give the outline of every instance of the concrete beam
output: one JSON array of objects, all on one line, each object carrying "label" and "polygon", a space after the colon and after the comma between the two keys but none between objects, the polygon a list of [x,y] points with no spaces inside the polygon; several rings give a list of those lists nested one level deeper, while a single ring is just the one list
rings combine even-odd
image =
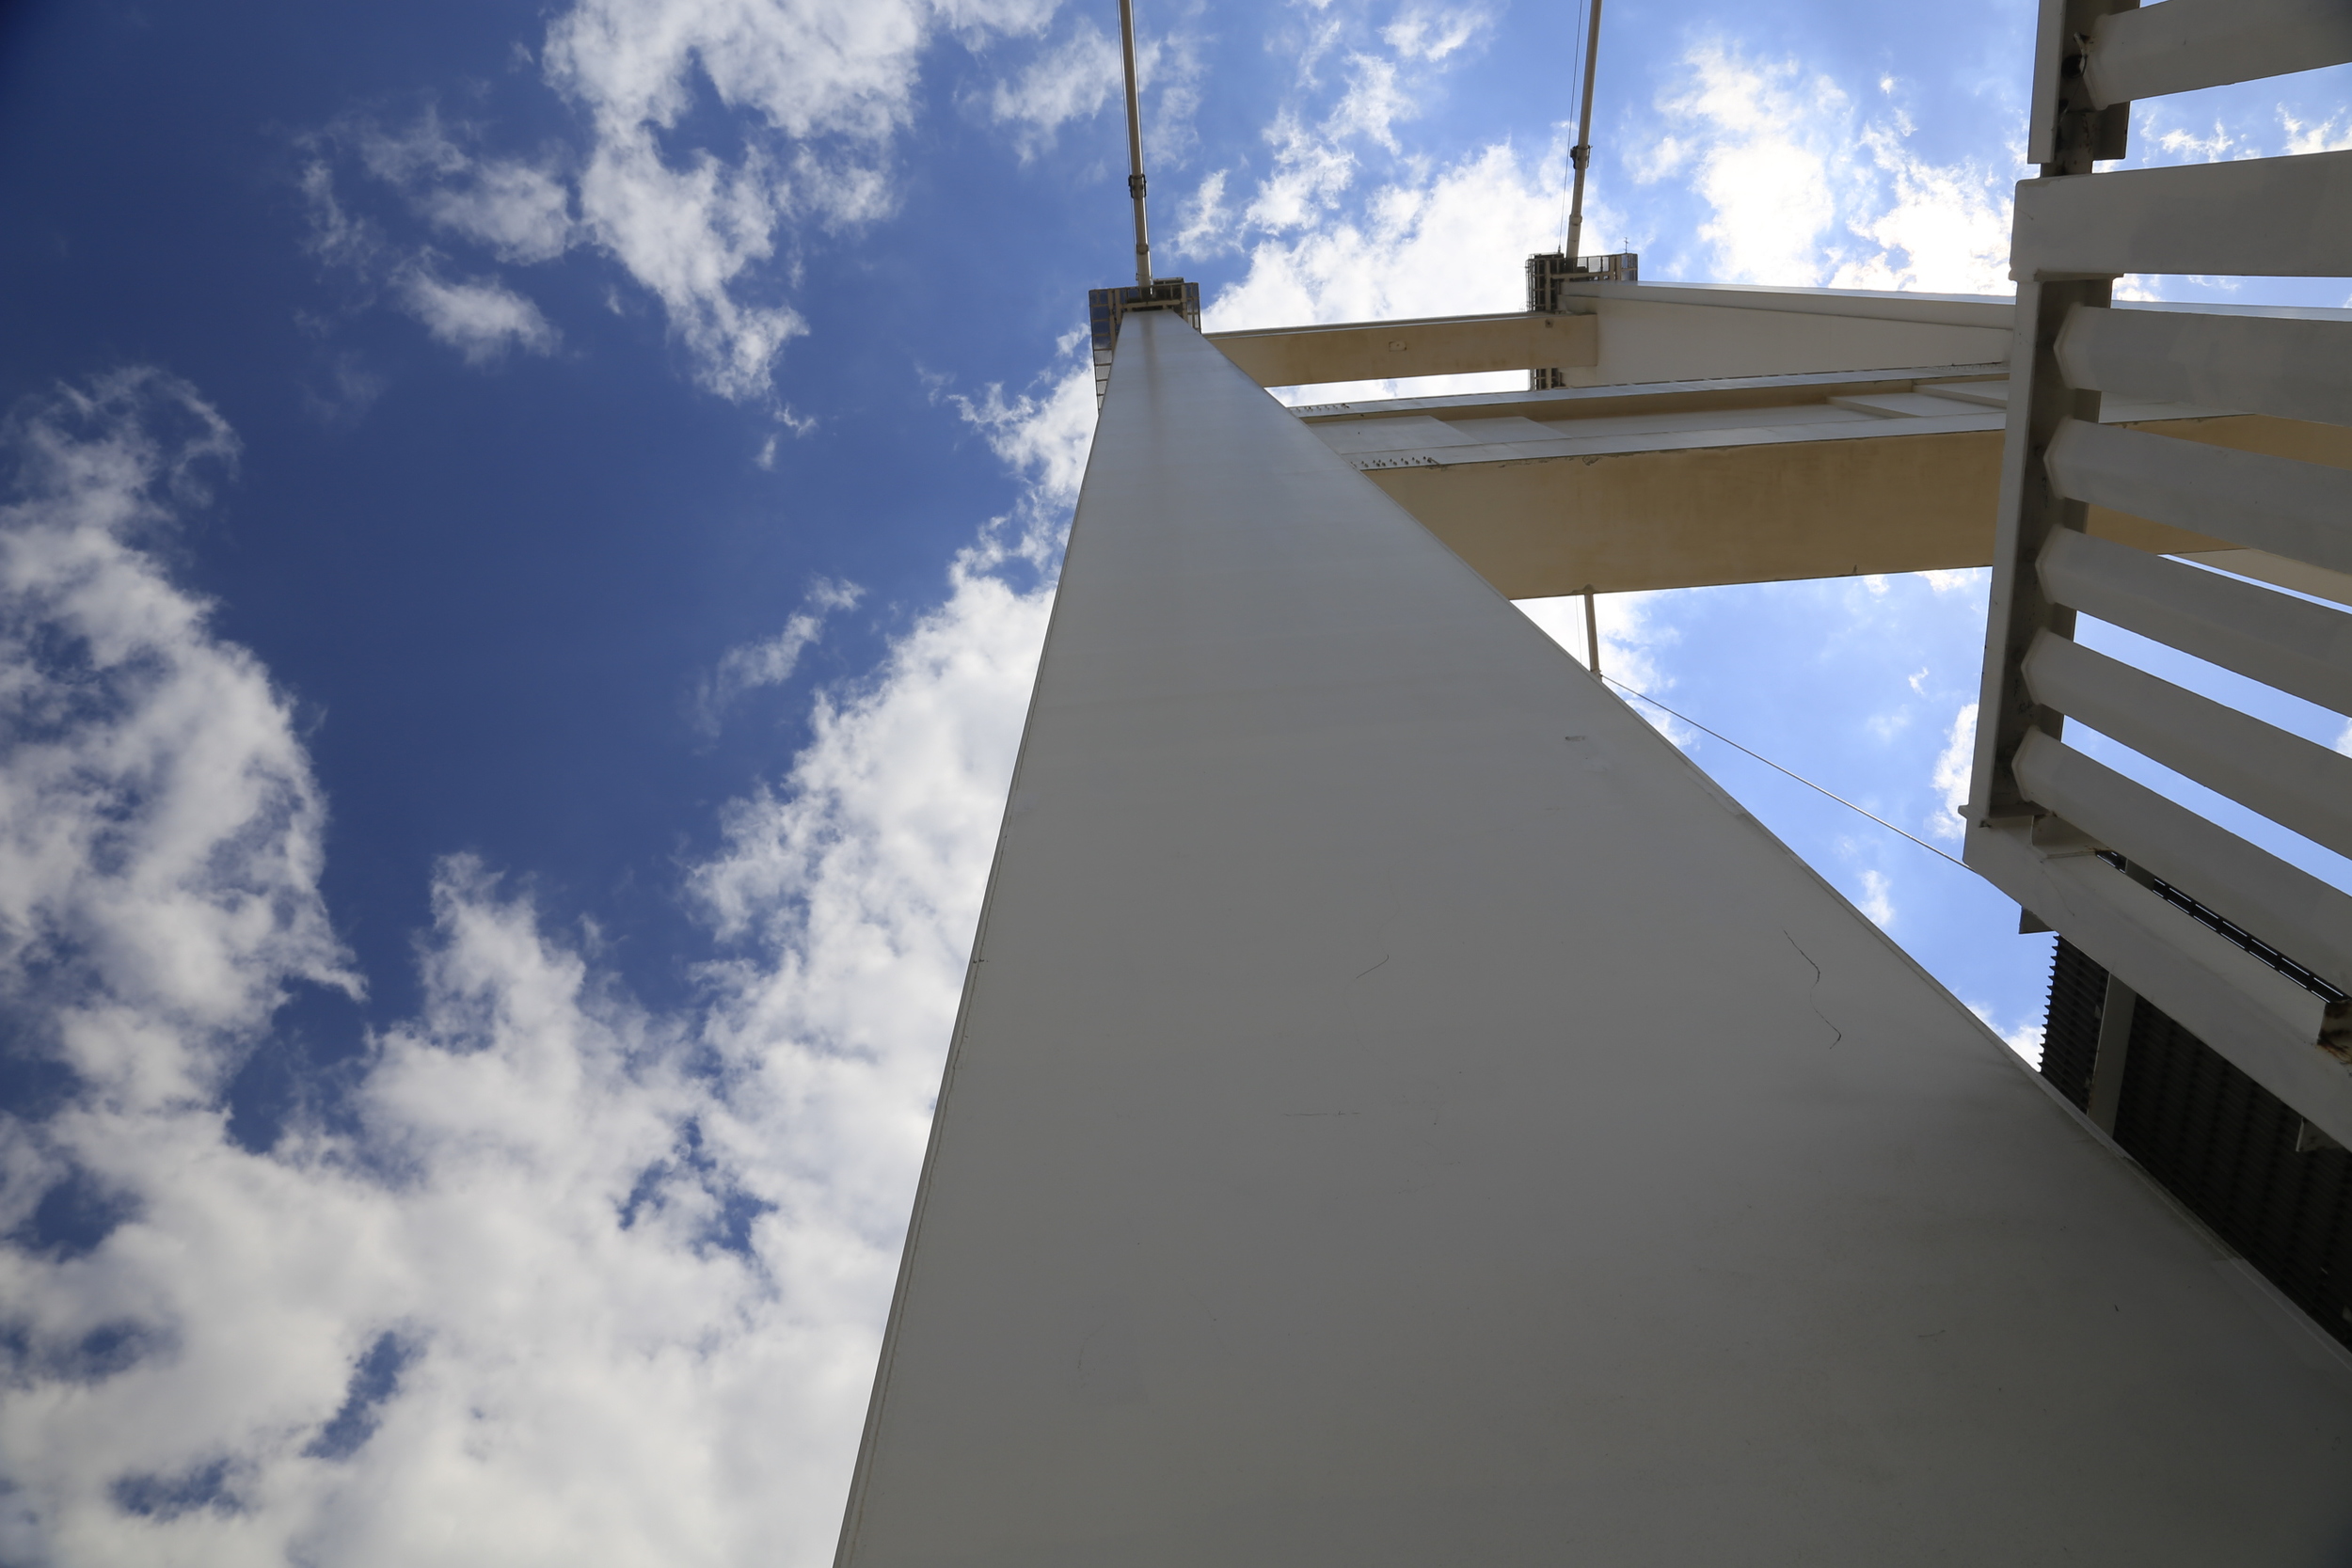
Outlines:
[{"label": "concrete beam", "polygon": [[1565,367],[1565,384],[1577,388],[1984,363],[2004,361],[2010,352],[2013,309],[2010,299],[1718,285],[1564,284],[1564,308],[1593,311],[1598,322],[1600,356],[1587,368]]},{"label": "concrete beam", "polygon": [[1543,368],[1562,369],[1567,386],[1583,387],[1996,361],[2008,354],[2012,307],[2007,298],[1726,285],[1564,284],[1566,315],[1518,313],[1215,332],[1208,337],[1260,385],[1270,387]]},{"label": "concrete beam", "polygon": [[1425,319],[1214,333],[1208,339],[1259,385],[1268,387],[1595,365],[1598,351],[1597,323],[1592,316],[1517,312],[1505,314]]},{"label": "concrete beam", "polygon": [[[1980,566],[1991,562],[2006,385],[1995,366],[1927,368],[1875,377],[1820,375],[1327,405],[1297,411],[1313,429],[1509,597],[1630,591]],[[2110,399],[2114,423],[2236,450],[2352,468],[2352,431],[2299,421]],[[2265,561],[2219,540],[2094,506],[2090,532],[2156,553],[2192,554],[2224,569],[2276,580]],[[2342,598],[2352,581],[2309,582],[2312,568],[2296,568],[2300,590]]]}]

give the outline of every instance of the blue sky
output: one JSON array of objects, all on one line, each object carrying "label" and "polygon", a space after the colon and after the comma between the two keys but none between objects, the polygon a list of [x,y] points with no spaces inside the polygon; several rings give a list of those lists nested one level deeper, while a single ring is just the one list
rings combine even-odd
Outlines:
[{"label": "blue sky", "polygon": [[[824,1561],[830,1553],[939,1066],[1091,417],[1082,297],[1127,267],[1113,6],[1034,0],[557,0],[548,6],[28,3],[0,10],[0,1332],[15,1382],[0,1421],[0,1561],[79,1563]],[[1515,309],[1524,254],[1557,242],[1574,8],[1488,3],[1247,6],[1142,3],[1154,207],[1162,266],[1201,279],[1213,326]],[[1649,5],[1608,8],[1589,246],[1639,248],[1645,277],[1999,293],[2027,52],[2023,6]],[[1983,583],[1961,574],[1628,597],[1604,606],[1612,671],[1921,834],[1948,822],[1947,754],[1975,689]],[[1965,874],[1714,744],[1685,734],[1697,758],[2001,1032],[2031,1044],[2048,949]],[[2187,98],[2143,117],[2135,158],[2165,162],[2346,146],[2344,72]],[[2341,306],[2343,285],[2286,280],[2262,299]],[[2252,297],[2179,278],[2135,285],[2184,296]]]}]

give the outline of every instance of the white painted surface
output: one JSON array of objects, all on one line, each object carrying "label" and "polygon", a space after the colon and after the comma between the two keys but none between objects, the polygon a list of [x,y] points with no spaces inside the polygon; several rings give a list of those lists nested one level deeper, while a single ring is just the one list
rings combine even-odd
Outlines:
[{"label": "white painted surface", "polygon": [[1565,385],[1571,388],[1940,365],[1960,366],[2000,360],[2009,352],[2011,309],[2006,299],[1722,285],[1590,283],[1562,286],[1564,309],[1591,311],[1598,317],[1598,353],[1591,367],[1563,366]]},{"label": "white painted surface", "polygon": [[[2346,1093],[2347,1062],[2319,1044],[2328,1022],[2321,997],[2294,982],[2094,856],[2080,842],[2046,850],[2035,845],[2024,826],[1980,825],[1969,834],[1970,864],[2109,973],[2141,976],[2128,987],[2275,1095],[2332,1134],[2352,1123],[2352,1096]],[[2045,817],[2062,835],[2070,825]]]},{"label": "white painted surface", "polygon": [[2167,643],[2191,655],[2344,714],[2352,715],[2352,614],[2223,576],[2174,563],[2153,554],[2071,530],[2054,531],[2036,562],[2044,590],[2054,601]]},{"label": "white painted surface", "polygon": [[2060,424],[2043,457],[2052,483],[2062,495],[2316,565],[2342,575],[2352,570],[2352,470],[2069,420]]},{"label": "white painted surface", "polygon": [[1130,316],[1087,479],[960,1023],[843,1550],[855,1568],[1434,1568],[1444,1565],[2320,1563],[2352,1536],[2352,1381],[2214,1265],[2224,1257],[1889,942],[1378,490],[1172,316]]},{"label": "white painted surface", "polygon": [[[2199,901],[2248,930],[2275,934],[2280,946],[2341,990],[2352,985],[2352,897],[2035,728],[2016,753],[2016,773],[2037,800],[2102,843],[2131,845],[2136,863],[2176,888],[2195,888]],[[2330,1122],[2352,1125],[2352,1075],[2341,1075]]]},{"label": "white painted surface", "polygon": [[[2314,311],[2296,316],[2144,309],[2076,309],[2065,320],[2055,353],[2069,385],[2139,397],[2221,405],[2297,420],[2352,424],[2352,379],[2344,372],[2352,357],[2352,310]],[[2352,261],[2352,154],[2346,154],[2344,170],[2347,224],[2343,261]]]},{"label": "white painted surface", "polygon": [[[2021,667],[2033,700],[2086,723],[2101,733],[2343,855],[2352,855],[2352,758],[2066,638],[2045,631],[2037,637]],[[2137,858],[2129,842],[2114,846],[2129,857]]]},{"label": "white painted surface", "polygon": [[2100,17],[2091,29],[2083,70],[2091,103],[2099,106],[2330,66],[2352,59],[2352,7],[2340,0],[2164,0]]},{"label": "white painted surface", "polygon": [[2352,151],[2330,151],[2292,156],[2174,166],[2020,181],[2013,211],[2011,277],[2021,281],[2118,276],[2135,272],[2216,276],[2337,277],[2352,269]]}]

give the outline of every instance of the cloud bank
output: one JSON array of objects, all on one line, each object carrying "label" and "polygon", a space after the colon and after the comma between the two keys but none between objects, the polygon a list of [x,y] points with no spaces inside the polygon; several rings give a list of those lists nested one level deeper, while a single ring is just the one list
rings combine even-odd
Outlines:
[{"label": "cloud bank", "polygon": [[[562,337],[526,293],[527,270],[581,251],[599,257],[658,303],[693,378],[708,391],[739,402],[770,399],[779,356],[809,325],[787,295],[801,253],[827,237],[852,235],[894,211],[897,145],[922,107],[918,73],[925,52],[945,37],[977,52],[995,40],[1037,38],[1050,27],[1059,0],[579,0],[551,19],[537,56],[542,81],[576,117],[576,136],[523,154],[495,150],[491,126],[447,119],[433,105],[404,125],[355,115],[304,139],[302,175],[313,253],[375,300],[401,310],[478,365],[514,352],[552,353]],[[1117,51],[1100,30],[1083,22],[985,95],[986,117],[1010,129],[1025,157],[1065,122],[1101,113],[1118,81]],[[1167,112],[1163,135],[1182,135],[1195,67],[1166,40],[1148,39],[1140,60]],[[684,129],[690,116],[714,101],[740,140],[696,146]],[[353,190],[391,195],[405,215],[399,224],[350,216]],[[447,246],[473,251],[482,264],[460,275]]]},{"label": "cloud bank", "polygon": [[953,565],[946,600],[914,624],[868,679],[820,703],[814,738],[787,780],[727,811],[724,848],[687,878],[715,933],[698,1006],[666,1017],[641,1009],[481,863],[455,857],[437,868],[421,1012],[376,1034],[336,1115],[300,1114],[266,1151],[230,1136],[224,1085],[296,986],[358,987],[319,895],[325,810],[289,700],[247,651],[223,641],[167,568],[172,525],[235,454],[235,436],[192,388],[134,372],[27,406],[8,430],[18,490],[0,516],[0,627],[11,673],[0,700],[0,990],[54,1093],[0,1124],[0,1330],[10,1396],[0,1409],[0,1559],[12,1563],[818,1563],[828,1556],[1047,602],[1050,578],[1015,588],[997,569],[1050,551],[1075,461],[1049,427],[1068,389],[1003,415],[993,438],[1038,475],[1026,517],[1002,519]]}]

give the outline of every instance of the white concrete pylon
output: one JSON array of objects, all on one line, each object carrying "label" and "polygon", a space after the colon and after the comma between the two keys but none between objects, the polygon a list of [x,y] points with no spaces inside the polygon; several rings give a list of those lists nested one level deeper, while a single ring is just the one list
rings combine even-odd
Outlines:
[{"label": "white concrete pylon", "polygon": [[1433,1568],[1434,1564],[2082,1563],[2313,1562],[2352,1526],[2352,1379],[2331,1347],[2180,1214],[1890,942],[1442,546],[1174,315],[1125,317],[982,920],[840,1548],[848,1568]]}]

